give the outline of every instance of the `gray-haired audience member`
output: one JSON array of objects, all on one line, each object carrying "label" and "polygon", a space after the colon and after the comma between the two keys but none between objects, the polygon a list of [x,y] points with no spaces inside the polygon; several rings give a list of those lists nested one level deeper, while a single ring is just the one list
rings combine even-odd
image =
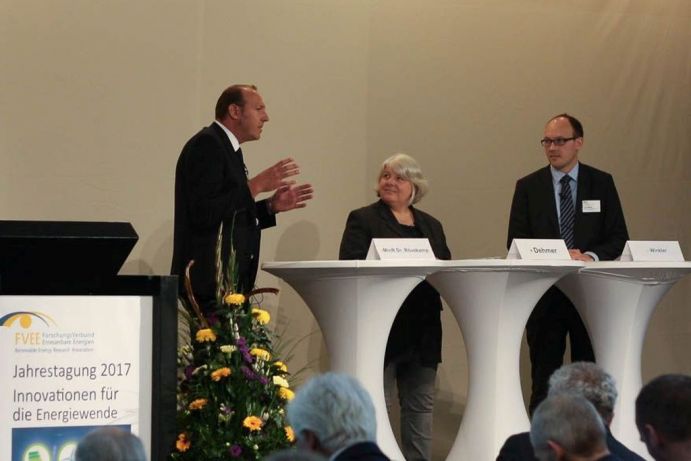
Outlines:
[{"label": "gray-haired audience member", "polygon": [[[577,393],[587,399],[595,408],[601,417],[606,429],[606,443],[610,452],[625,461],[644,461],[641,457],[616,440],[609,430],[614,414],[614,408],[617,396],[616,386],[613,377],[593,362],[575,362],[561,367],[552,374],[549,381],[549,390],[548,395],[552,395],[567,392]],[[498,455],[497,461],[534,461],[536,458],[527,432],[510,436],[505,442]]]},{"label": "gray-haired audience member", "polygon": [[135,435],[120,429],[113,427],[105,427],[94,431],[88,434],[83,438],[79,442],[75,452],[75,461],[147,461],[146,454],[141,440]]},{"label": "gray-haired audience member", "polygon": [[360,460],[374,461],[388,460],[376,444],[376,419],[375,410],[370,396],[357,380],[345,374],[327,373],[315,377],[299,388],[294,399],[287,406],[287,418],[294,431],[298,448],[311,450],[324,455],[335,461]]},{"label": "gray-haired audience member", "polygon": [[541,461],[602,461],[619,460],[620,458],[610,454],[606,444],[606,430],[601,417],[593,405],[579,393],[564,393],[549,394],[548,398],[539,404],[534,413],[531,425],[530,438],[537,458]]},{"label": "gray-haired audience member", "polygon": [[646,445],[650,454],[658,461],[691,461],[691,376],[676,374],[667,374],[655,378],[642,388],[636,400],[636,423],[642,440]]}]

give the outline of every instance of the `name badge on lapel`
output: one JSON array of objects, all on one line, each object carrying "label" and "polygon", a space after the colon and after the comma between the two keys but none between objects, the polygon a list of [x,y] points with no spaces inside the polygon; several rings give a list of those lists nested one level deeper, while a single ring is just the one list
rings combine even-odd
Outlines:
[{"label": "name badge on lapel", "polygon": [[601,212],[601,204],[600,200],[583,200],[582,203],[582,212],[585,213],[597,213]]}]

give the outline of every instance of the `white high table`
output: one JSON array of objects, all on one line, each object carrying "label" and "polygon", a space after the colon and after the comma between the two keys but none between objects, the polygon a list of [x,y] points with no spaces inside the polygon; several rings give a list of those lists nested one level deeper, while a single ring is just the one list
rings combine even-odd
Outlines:
[{"label": "white high table", "polygon": [[640,440],[635,424],[635,400],[641,387],[641,357],[644,339],[650,317],[659,301],[678,280],[691,272],[691,262],[627,262],[610,261],[587,263],[580,272],[561,279],[557,285],[574,303],[585,323],[590,334],[597,362],[615,378],[619,393],[612,425],[612,432],[623,444],[645,457],[649,456],[644,444]]},{"label": "white high table", "polygon": [[583,267],[583,262],[569,260],[549,261],[483,259],[471,260],[442,261],[443,269],[429,276],[428,281],[437,289],[453,310],[463,335],[468,356],[469,378],[468,400],[459,431],[447,459],[452,460],[494,460],[508,435],[529,430],[529,419],[522,399],[519,365],[522,334],[530,313],[543,293],[560,278]]},{"label": "white high table", "polygon": [[396,261],[352,261],[267,262],[262,265],[263,270],[280,277],[293,287],[308,305],[320,326],[329,353],[332,370],[347,373],[357,378],[370,393],[374,403],[377,419],[377,441],[380,447],[391,459],[399,460],[403,459],[390,425],[386,407],[383,386],[384,356],[389,333],[399,308],[411,290],[429,274],[439,269],[441,261],[402,260]]}]

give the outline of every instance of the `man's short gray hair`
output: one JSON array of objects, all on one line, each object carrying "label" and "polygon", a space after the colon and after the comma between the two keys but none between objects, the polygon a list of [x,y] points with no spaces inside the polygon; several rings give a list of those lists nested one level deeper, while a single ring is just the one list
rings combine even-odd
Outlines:
[{"label": "man's short gray hair", "polygon": [[331,453],[357,442],[376,440],[376,418],[374,406],[369,394],[356,379],[347,375],[330,372],[315,377],[299,388],[294,398],[287,406],[287,416],[297,438],[304,431],[310,431],[315,435],[324,449]]},{"label": "man's short gray hair", "polygon": [[94,431],[88,434],[83,438],[79,442],[75,452],[75,461],[147,461],[146,454],[141,440],[135,435],[120,429],[113,427],[105,427]]},{"label": "man's short gray hair", "polygon": [[549,381],[549,395],[566,391],[575,392],[584,396],[588,401],[592,403],[605,422],[609,423],[613,416],[617,392],[614,378],[595,363],[589,362],[576,362],[562,366],[552,374]]},{"label": "man's short gray hair", "polygon": [[396,174],[411,182],[413,186],[413,193],[411,198],[410,205],[414,204],[420,201],[429,190],[428,182],[424,177],[420,166],[414,158],[404,153],[397,153],[384,160],[381,166],[379,174],[377,179],[380,179],[385,169],[388,168]]},{"label": "man's short gray hair", "polygon": [[558,445],[571,455],[586,457],[591,456],[606,447],[606,432],[602,419],[593,405],[582,396],[576,393],[562,393],[548,396],[535,410],[531,424],[530,437],[536,456],[541,461],[553,459],[552,450],[548,443],[550,441]]}]

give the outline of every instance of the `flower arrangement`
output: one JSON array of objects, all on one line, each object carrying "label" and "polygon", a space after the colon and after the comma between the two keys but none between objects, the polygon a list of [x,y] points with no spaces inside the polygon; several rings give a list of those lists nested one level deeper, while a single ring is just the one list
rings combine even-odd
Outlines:
[{"label": "flower arrangement", "polygon": [[278,293],[276,289],[260,289],[247,296],[236,291],[235,254],[232,247],[228,264],[221,262],[220,251],[223,230],[221,225],[216,251],[217,299],[215,311],[207,318],[202,314],[192,292],[189,271],[192,261],[186,270],[187,305],[195,315],[190,316],[191,343],[180,348],[178,355],[179,364],[184,371],[180,377],[178,397],[178,435],[171,458],[176,461],[193,460],[254,460],[263,458],[271,452],[288,447],[294,440],[293,430],[285,423],[285,404],[294,396],[288,381],[289,374],[286,365],[276,358],[272,335],[266,326],[270,321],[270,314],[252,302],[253,296],[262,293]]}]

